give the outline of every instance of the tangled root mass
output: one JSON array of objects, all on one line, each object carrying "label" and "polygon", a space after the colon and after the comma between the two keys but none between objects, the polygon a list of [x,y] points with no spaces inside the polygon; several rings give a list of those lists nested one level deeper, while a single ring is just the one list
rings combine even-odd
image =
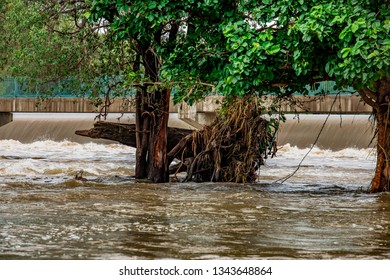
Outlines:
[{"label": "tangled root mass", "polygon": [[183,181],[189,181],[204,182],[208,181],[217,182],[235,182],[239,183],[252,182],[257,181],[257,171],[269,155],[274,156],[276,152],[276,148],[275,135],[279,124],[275,121],[266,120],[262,115],[262,106],[255,98],[251,97],[245,98],[238,98],[226,105],[224,105],[221,113],[212,124],[199,131],[194,131],[192,135],[183,140],[180,150],[176,151],[176,157],[181,158],[182,164],[187,166],[187,175]]}]

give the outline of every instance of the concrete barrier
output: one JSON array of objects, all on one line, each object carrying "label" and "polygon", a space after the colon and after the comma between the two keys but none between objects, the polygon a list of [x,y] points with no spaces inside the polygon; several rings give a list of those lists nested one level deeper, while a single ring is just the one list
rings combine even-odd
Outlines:
[{"label": "concrete barrier", "polygon": [[[368,114],[372,112],[372,108],[360,100],[360,97],[353,95],[329,95],[324,97],[302,96],[295,96],[292,103],[288,101],[281,103],[280,110],[285,113],[338,114]],[[103,107],[95,107],[92,101],[87,98],[52,98],[44,100],[36,98],[0,98],[0,112],[8,113],[11,112],[41,112],[64,113],[85,113],[98,112]],[[223,100],[223,96],[209,96],[202,101],[190,106],[185,103],[175,105],[171,99],[170,109],[170,113],[178,113],[179,118],[196,128],[200,128],[204,125],[210,124],[214,119],[217,111],[220,107]],[[107,109],[107,112],[116,113],[135,113],[135,103],[134,99],[118,99],[114,100],[113,104]],[[3,115],[4,123],[10,120],[8,115]],[[272,102],[272,97],[267,97],[266,102]]]},{"label": "concrete barrier", "polygon": [[13,117],[12,113],[8,112],[0,112],[0,127],[9,123],[13,121]]},{"label": "concrete barrier", "polygon": [[[42,112],[65,113],[65,112],[72,113],[85,113],[98,112],[101,108],[101,106],[96,107],[93,103],[93,101],[87,98],[51,98],[44,100],[37,98],[0,98],[0,111],[5,112]],[[127,113],[131,112],[135,112],[135,103],[134,99],[121,99],[119,98],[114,100],[108,109],[108,112],[114,112],[112,113],[123,112]],[[170,109],[170,113],[177,113],[178,109],[178,106],[173,104],[171,100]]]},{"label": "concrete barrier", "polygon": [[[286,113],[299,113],[322,114],[369,114],[372,112],[372,108],[363,102],[359,96],[351,95],[329,95],[320,97],[308,96],[294,96],[292,104],[291,101],[286,101],[281,103],[280,111]],[[203,125],[208,125],[213,121],[216,115],[216,111],[220,108],[223,100],[223,96],[209,96],[203,101],[190,106],[186,104],[182,104],[179,109],[179,118],[196,127],[199,128]],[[265,103],[272,103],[272,97],[266,97]]]}]

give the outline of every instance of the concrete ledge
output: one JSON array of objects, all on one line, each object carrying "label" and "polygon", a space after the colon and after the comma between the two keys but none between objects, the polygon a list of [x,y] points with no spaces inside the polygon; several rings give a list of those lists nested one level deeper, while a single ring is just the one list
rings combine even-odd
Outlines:
[{"label": "concrete ledge", "polygon": [[13,121],[13,114],[9,112],[0,112],[0,127],[9,123]]},{"label": "concrete ledge", "polygon": [[[97,108],[88,98],[51,98],[43,101],[37,98],[0,98],[0,111],[7,112],[61,112],[84,113],[99,112],[100,107]],[[114,113],[118,112],[131,113],[135,112],[135,99],[116,99],[107,111]],[[170,109],[170,113],[177,113],[178,110],[178,106],[173,104],[171,100]]]},{"label": "concrete ledge", "polygon": [[[282,104],[280,110],[286,113],[300,113],[323,114],[328,114],[332,107],[332,114],[368,114],[372,112],[372,108],[360,100],[360,96],[348,95],[334,96],[330,95],[319,98],[311,96],[296,96],[294,99],[299,106],[295,106],[288,102]],[[101,108],[96,108],[88,98],[51,98],[43,101],[37,98],[0,98],[0,112],[8,113],[9,112],[36,112],[59,113],[91,113],[98,112]],[[223,96],[209,96],[206,99],[191,106],[184,103],[175,105],[171,98],[170,109],[170,113],[178,113],[180,119],[196,127],[210,124],[214,119],[217,111],[221,106],[223,100]],[[135,99],[116,99],[112,105],[108,108],[108,113],[135,113]],[[12,120],[12,115],[3,115],[3,124]],[[272,102],[272,97],[268,97],[265,102]]]},{"label": "concrete ledge", "polygon": [[[281,104],[280,112],[289,113],[298,113],[321,114],[369,114],[372,112],[372,108],[363,102],[359,96],[351,95],[342,95],[338,96],[334,95],[330,95],[321,97],[307,96],[294,96],[295,105],[287,101]],[[190,106],[183,103],[180,107],[178,112],[179,114],[179,118],[189,123],[194,122],[198,123],[201,125],[208,125],[215,119],[216,112],[221,106],[223,100],[223,96],[209,96],[203,101]],[[265,102],[271,104],[273,97],[266,97]]]},{"label": "concrete ledge", "polygon": [[372,107],[363,102],[359,96],[351,95],[327,95],[329,96],[317,97],[315,98],[311,96],[297,96],[293,99],[301,106],[296,106],[289,104],[283,104],[281,111],[288,113],[298,112],[300,113],[325,114],[366,114],[372,112]]}]

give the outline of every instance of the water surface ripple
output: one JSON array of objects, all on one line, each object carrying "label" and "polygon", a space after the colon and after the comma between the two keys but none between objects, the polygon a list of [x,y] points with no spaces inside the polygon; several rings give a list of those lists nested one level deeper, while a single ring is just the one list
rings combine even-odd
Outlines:
[{"label": "water surface ripple", "polygon": [[[131,176],[134,166],[134,149],[120,145],[45,141],[23,144],[16,141],[0,140],[0,146],[2,158],[0,162],[0,259],[236,259],[390,259],[390,194],[370,195],[366,193],[374,166],[374,159],[370,151],[362,149],[347,149],[337,152],[315,148],[294,177],[282,185],[274,181],[292,172],[307,150],[285,145],[274,159],[268,161],[260,171],[260,182],[256,184],[210,183],[202,184],[188,183],[150,184],[134,181]],[[74,180],[75,173],[82,169],[88,181],[84,182]]]}]

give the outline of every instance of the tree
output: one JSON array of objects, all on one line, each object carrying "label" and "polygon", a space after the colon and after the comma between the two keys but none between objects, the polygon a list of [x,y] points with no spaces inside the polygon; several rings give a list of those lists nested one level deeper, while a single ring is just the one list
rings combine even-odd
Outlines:
[{"label": "tree", "polygon": [[[211,91],[223,94],[230,100],[236,96],[241,97],[255,95],[262,97],[271,93],[279,99],[291,96],[296,92],[304,92],[308,83],[314,87],[318,81],[334,80],[340,88],[347,85],[355,87],[365,102],[372,106],[377,120],[377,167],[370,192],[389,190],[390,175],[389,64],[390,33],[389,0],[306,0],[286,0],[282,1],[264,0],[208,0],[200,1],[190,0],[180,1],[158,0],[149,1],[131,0],[61,0],[6,1],[9,8],[12,3],[35,3],[36,10],[41,12],[30,18],[43,17],[48,33],[42,32],[45,36],[59,33],[68,34],[82,34],[79,27],[88,26],[88,38],[94,38],[95,46],[80,48],[71,42],[75,36],[65,37],[65,44],[53,44],[64,52],[68,44],[92,55],[77,70],[87,73],[84,69],[98,69],[110,76],[114,73],[128,75],[124,86],[137,86],[136,103],[137,108],[136,127],[137,143],[136,178],[147,178],[155,182],[164,182],[168,180],[168,163],[166,145],[169,98],[173,87],[174,100],[192,102]],[[12,45],[16,50],[12,55],[17,61],[32,57],[29,63],[38,57],[43,57],[45,61],[37,60],[44,65],[50,64],[55,48],[47,52],[27,51],[20,40]],[[54,29],[50,19],[56,19],[55,23],[63,29]],[[101,57],[111,65],[105,72],[105,63],[101,63]],[[95,78],[99,74],[97,70],[86,75]],[[16,66],[7,59],[8,71]],[[40,40],[38,29],[31,36]],[[22,25],[22,30],[29,32],[27,27],[32,26],[30,20],[30,25]],[[275,112],[276,106],[270,106],[269,113]],[[54,65],[61,65],[64,61],[60,59]],[[120,50],[123,60],[117,54],[116,49]],[[67,65],[72,57],[65,54],[68,60]],[[96,63],[102,67],[90,67]],[[0,34],[6,34],[2,27]],[[35,58],[31,53],[40,54]],[[13,21],[12,17],[4,21]],[[263,105],[261,111],[267,110]]]},{"label": "tree", "polygon": [[[377,122],[377,163],[375,175],[372,183],[371,192],[390,190],[389,162],[390,148],[390,120],[389,115],[390,81],[389,72],[390,40],[389,36],[390,26],[390,20],[389,1],[323,1],[319,3],[315,1],[300,1],[302,5],[294,9],[294,14],[287,12],[283,13],[284,5],[279,5],[272,1],[262,1],[269,2],[258,9],[262,10],[255,17],[264,20],[270,20],[264,12],[267,7],[276,13],[282,11],[280,20],[276,22],[272,40],[266,40],[264,44],[269,43],[280,47],[280,62],[285,64],[276,65],[273,71],[279,71],[279,74],[293,80],[287,82],[282,79],[281,84],[290,85],[297,80],[309,78],[317,80],[326,80],[333,79],[340,85],[351,85],[358,90],[361,97],[365,102],[373,107]],[[269,33],[270,28],[266,28]]]},{"label": "tree", "polygon": [[0,53],[1,67],[0,72],[2,76],[13,76],[21,80],[28,90],[39,93],[43,97],[54,95],[54,89],[81,94],[90,98],[92,102],[98,104],[102,102],[101,95],[106,92],[105,88],[111,89],[111,95],[114,87],[120,88],[123,83],[122,74],[131,71],[127,62],[134,55],[126,42],[112,41],[110,33],[100,31],[105,29],[104,21],[90,26],[84,14],[89,5],[89,1],[57,0],[6,0],[1,3],[0,10]]},{"label": "tree", "polygon": [[[204,84],[214,85],[214,90],[227,96],[244,96],[254,94],[261,96],[272,93],[278,97],[291,96],[295,91],[303,92],[307,84],[315,85],[317,81],[334,80],[340,88],[347,85],[356,88],[363,100],[373,107],[377,120],[377,164],[375,176],[372,183],[371,192],[390,190],[389,160],[390,156],[389,83],[389,54],[390,40],[388,35],[390,26],[389,11],[389,0],[372,0],[284,1],[261,0],[233,1],[204,0],[171,1],[165,0],[155,1],[95,0],[92,7],[93,19],[106,18],[119,38],[131,38],[135,42],[145,70],[144,89],[150,84],[156,85],[163,81],[167,85],[175,85],[175,100],[192,101],[205,94]],[[159,89],[154,92],[151,110],[143,109],[157,121],[152,125],[149,151],[153,158],[156,150],[163,159],[165,142],[163,135],[166,119],[155,114],[156,107],[165,108],[168,96],[164,90]],[[160,169],[165,161],[153,159]],[[145,124],[152,119],[144,120]]]},{"label": "tree", "polygon": [[[155,182],[165,182],[169,180],[166,144],[169,103],[172,84],[169,84],[168,73],[163,74],[163,66],[175,56],[177,47],[182,44],[198,43],[202,41],[202,31],[207,38],[217,42],[224,39],[222,34],[218,29],[224,17],[224,11],[231,8],[232,1],[225,1],[224,5],[216,5],[210,1],[203,2],[195,1],[170,1],[166,0],[156,1],[145,1],[100,0],[94,1],[88,17],[91,21],[96,22],[103,19],[110,23],[110,30],[115,33],[116,40],[131,40],[138,58],[135,62],[133,71],[130,75],[132,83],[139,86],[136,98],[137,115],[136,120],[137,131],[136,178],[147,178]],[[184,80],[183,84],[188,84],[189,79],[195,79],[190,83],[203,88],[205,84],[193,76]],[[181,81],[175,84],[175,89],[179,92]],[[200,67],[193,70],[199,73]],[[213,75],[219,75],[215,71]]]},{"label": "tree", "polygon": [[[373,108],[377,121],[377,167],[370,192],[390,190],[390,173],[389,168],[390,150],[389,89],[390,85],[389,70],[390,43],[389,32],[390,25],[389,10],[389,1],[278,1],[264,0],[262,1],[239,1],[231,18],[220,27],[226,40],[227,62],[219,71],[218,91],[228,95],[235,94],[243,95],[257,93],[263,94],[273,92],[279,97],[289,96],[297,91],[302,92],[307,84],[315,85],[317,81],[334,80],[341,87],[351,85],[358,91],[362,99]],[[187,67],[188,63],[180,63],[181,55],[175,60],[170,62],[172,66],[170,71],[175,72],[176,76],[191,73],[192,69]]]}]

